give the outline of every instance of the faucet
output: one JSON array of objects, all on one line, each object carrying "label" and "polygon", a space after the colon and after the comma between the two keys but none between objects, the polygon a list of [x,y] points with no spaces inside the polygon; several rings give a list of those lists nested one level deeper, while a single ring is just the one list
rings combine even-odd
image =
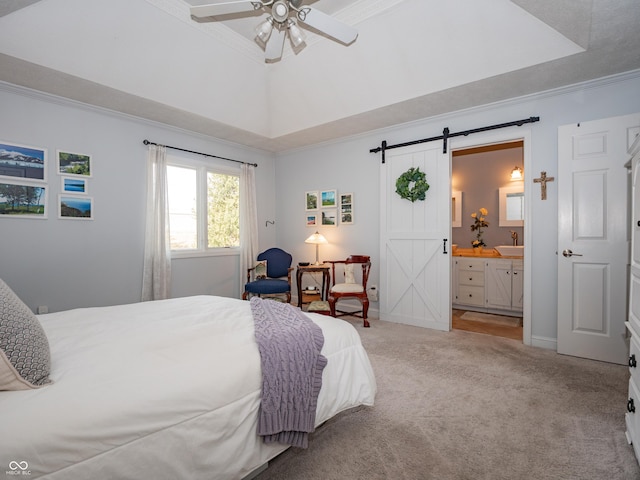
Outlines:
[{"label": "faucet", "polygon": [[518,244],[518,233],[515,231],[510,231],[512,240],[513,240],[513,246],[517,246]]}]

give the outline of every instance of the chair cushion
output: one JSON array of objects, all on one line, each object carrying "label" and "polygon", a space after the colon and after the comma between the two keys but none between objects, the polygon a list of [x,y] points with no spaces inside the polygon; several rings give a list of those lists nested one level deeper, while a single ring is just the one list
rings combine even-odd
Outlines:
[{"label": "chair cushion", "polygon": [[363,286],[359,284],[349,283],[339,283],[341,284],[336,284],[331,288],[331,292],[340,293],[360,293],[364,292]]},{"label": "chair cushion", "polygon": [[355,278],[354,269],[354,265],[352,264],[345,264],[345,283],[349,284],[353,284],[356,283]]},{"label": "chair cushion", "polygon": [[267,260],[261,260],[263,261],[258,261],[255,265],[255,270],[254,271],[256,280],[257,279],[263,279],[267,277]]},{"label": "chair cushion", "polygon": [[289,283],[285,280],[271,279],[263,279],[250,282],[245,285],[245,291],[256,294],[268,294],[285,293],[290,291]]}]

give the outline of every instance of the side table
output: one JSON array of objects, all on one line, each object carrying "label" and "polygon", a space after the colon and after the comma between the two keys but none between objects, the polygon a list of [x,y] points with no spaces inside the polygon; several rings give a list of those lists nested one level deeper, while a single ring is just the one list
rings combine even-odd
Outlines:
[{"label": "side table", "polygon": [[320,291],[321,300],[325,300],[328,298],[330,279],[330,264],[323,264],[315,265],[304,266],[298,265],[296,274],[298,298],[298,307],[302,307],[302,305],[311,302],[303,302],[302,283],[302,276],[306,273],[322,272],[323,276],[322,283],[322,288]]}]

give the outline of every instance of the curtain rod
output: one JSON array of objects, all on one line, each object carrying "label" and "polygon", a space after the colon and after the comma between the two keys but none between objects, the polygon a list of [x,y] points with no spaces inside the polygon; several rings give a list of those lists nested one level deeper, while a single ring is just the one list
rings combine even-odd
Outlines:
[{"label": "curtain rod", "polygon": [[454,133],[450,133],[449,128],[445,127],[443,131],[443,135],[439,136],[422,139],[389,146],[386,141],[382,142],[381,146],[370,150],[370,153],[377,153],[382,151],[382,163],[385,164],[385,151],[387,150],[423,143],[439,140],[443,140],[443,153],[447,153],[447,142],[449,138],[461,136],[466,136],[470,134],[514,126],[521,126],[527,123],[534,123],[539,121],[541,117],[530,117],[530,118],[499,124]]},{"label": "curtain rod", "polygon": [[246,162],[214,155],[195,151],[181,148],[172,146],[159,144],[145,139],[144,142],[143,140],[144,145],[153,145],[160,146],[171,149],[200,155],[208,157],[220,159],[224,160],[253,166],[257,168],[259,164]]}]

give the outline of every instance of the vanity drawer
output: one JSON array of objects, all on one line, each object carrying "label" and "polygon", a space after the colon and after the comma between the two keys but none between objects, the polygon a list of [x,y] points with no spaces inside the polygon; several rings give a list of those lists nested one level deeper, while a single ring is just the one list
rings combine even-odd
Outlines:
[{"label": "vanity drawer", "polygon": [[460,273],[467,271],[475,271],[484,272],[484,259],[475,259],[471,258],[461,257],[458,261],[458,269]]},{"label": "vanity drawer", "polygon": [[459,285],[484,286],[484,272],[472,271],[460,271],[459,274]]},{"label": "vanity drawer", "polygon": [[484,287],[480,286],[472,286],[459,284],[458,293],[457,303],[467,305],[471,305],[480,307],[484,307]]}]

